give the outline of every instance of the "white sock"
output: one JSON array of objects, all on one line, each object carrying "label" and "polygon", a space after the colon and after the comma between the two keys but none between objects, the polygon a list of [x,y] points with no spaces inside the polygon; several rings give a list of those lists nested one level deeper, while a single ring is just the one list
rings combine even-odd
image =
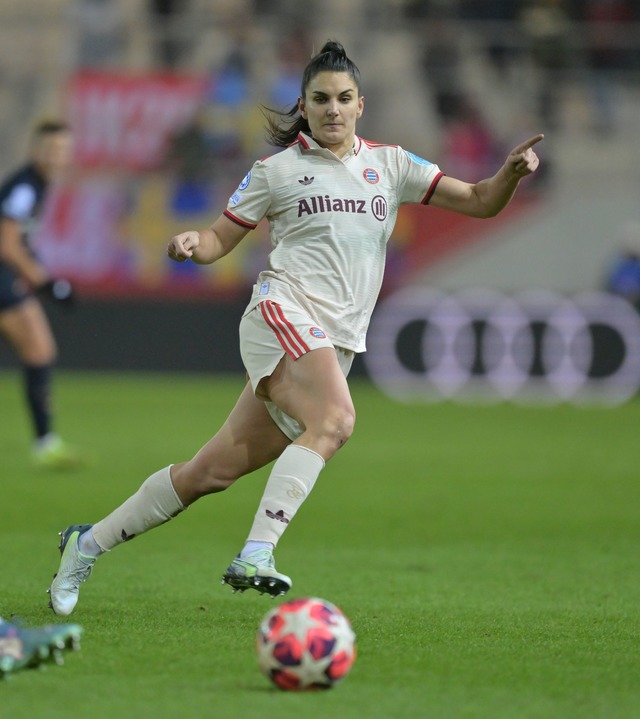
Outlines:
[{"label": "white sock", "polygon": [[291,520],[312,489],[319,474],[325,464],[323,458],[316,452],[300,445],[291,444],[287,447],[276,462],[269,477],[261,501],[248,537],[248,541],[267,542],[275,546]]},{"label": "white sock", "polygon": [[241,558],[244,558],[248,555],[260,550],[264,549],[268,549],[273,552],[274,545],[270,542],[247,540],[240,554]]},{"label": "white sock", "polygon": [[90,557],[96,557],[103,553],[103,551],[97,543],[93,535],[93,526],[90,529],[82,533],[78,539],[78,548],[81,554]]},{"label": "white sock", "polygon": [[185,509],[172,484],[169,467],[165,467],[152,475],[142,484],[138,491],[104,519],[93,525],[93,538],[101,550],[108,551],[119,544],[160,525],[170,520]]}]

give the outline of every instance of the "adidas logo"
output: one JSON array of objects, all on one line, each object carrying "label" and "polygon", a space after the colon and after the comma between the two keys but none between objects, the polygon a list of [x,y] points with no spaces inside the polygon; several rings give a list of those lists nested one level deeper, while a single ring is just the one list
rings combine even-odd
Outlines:
[{"label": "adidas logo", "polygon": [[125,542],[129,541],[135,538],[136,534],[127,534],[125,530],[126,529],[122,529],[121,536],[122,540]]},{"label": "adidas logo", "polygon": [[284,510],[279,510],[278,512],[274,513],[267,509],[266,514],[269,518],[277,520],[287,524],[289,523],[289,519],[285,517]]},{"label": "adidas logo", "polygon": [[313,177],[310,178],[305,175],[303,179],[298,180],[299,183],[305,186],[309,185],[313,182],[315,178]]}]

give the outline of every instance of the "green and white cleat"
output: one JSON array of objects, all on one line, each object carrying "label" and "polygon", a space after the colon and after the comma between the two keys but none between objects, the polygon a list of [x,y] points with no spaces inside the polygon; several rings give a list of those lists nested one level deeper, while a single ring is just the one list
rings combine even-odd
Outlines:
[{"label": "green and white cleat", "polygon": [[53,470],[68,470],[75,469],[83,465],[84,461],[78,451],[69,445],[61,438],[55,434],[50,434],[36,441],[32,451],[32,459],[35,466],[42,469]]},{"label": "green and white cleat", "polygon": [[78,601],[80,584],[88,579],[91,573],[96,557],[84,555],[78,549],[78,537],[93,526],[87,523],[86,525],[73,525],[58,534],[61,538],[59,547],[62,557],[58,571],[54,576],[53,582],[47,591],[50,595],[49,607],[58,615],[63,616],[71,615]]},{"label": "green and white cleat", "polygon": [[261,549],[243,557],[238,555],[229,566],[222,577],[222,584],[229,584],[235,592],[243,592],[248,589],[254,589],[262,594],[266,593],[274,597],[286,594],[292,586],[291,578],[276,571],[273,553],[268,549]]},{"label": "green and white cleat", "polygon": [[63,664],[63,651],[79,649],[81,635],[83,631],[82,627],[76,624],[48,625],[31,628],[26,628],[17,623],[5,622],[0,619],[0,678],[7,674],[23,669],[37,667],[43,664],[53,662],[57,664]]}]

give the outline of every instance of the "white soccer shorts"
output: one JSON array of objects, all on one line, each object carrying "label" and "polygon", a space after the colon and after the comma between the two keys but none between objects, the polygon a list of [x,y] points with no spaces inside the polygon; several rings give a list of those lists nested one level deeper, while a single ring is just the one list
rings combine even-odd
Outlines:
[{"label": "white soccer shorts", "polygon": [[[284,306],[266,299],[243,316],[240,325],[240,352],[254,392],[262,379],[271,375],[282,358],[286,354],[294,361],[311,351],[323,347],[335,348],[337,358],[344,375],[348,376],[354,357],[354,352],[334,346],[324,331],[301,309]],[[272,402],[266,400],[265,404],[270,414],[278,426],[293,442],[304,430],[299,423],[281,410]]]}]

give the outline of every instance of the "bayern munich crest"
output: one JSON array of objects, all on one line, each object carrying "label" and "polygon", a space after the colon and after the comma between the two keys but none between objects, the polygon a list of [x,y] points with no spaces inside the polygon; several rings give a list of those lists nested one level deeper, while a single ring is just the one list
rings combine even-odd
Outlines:
[{"label": "bayern munich crest", "polygon": [[376,170],[370,168],[366,168],[363,172],[363,176],[366,181],[371,184],[378,184],[380,177]]},{"label": "bayern munich crest", "polygon": [[311,327],[309,331],[312,336],[316,338],[321,339],[326,338],[326,335],[324,331],[318,327]]},{"label": "bayern munich crest", "polygon": [[239,192],[247,188],[250,182],[251,178],[251,171],[249,171],[243,179],[240,184],[238,188]]}]

